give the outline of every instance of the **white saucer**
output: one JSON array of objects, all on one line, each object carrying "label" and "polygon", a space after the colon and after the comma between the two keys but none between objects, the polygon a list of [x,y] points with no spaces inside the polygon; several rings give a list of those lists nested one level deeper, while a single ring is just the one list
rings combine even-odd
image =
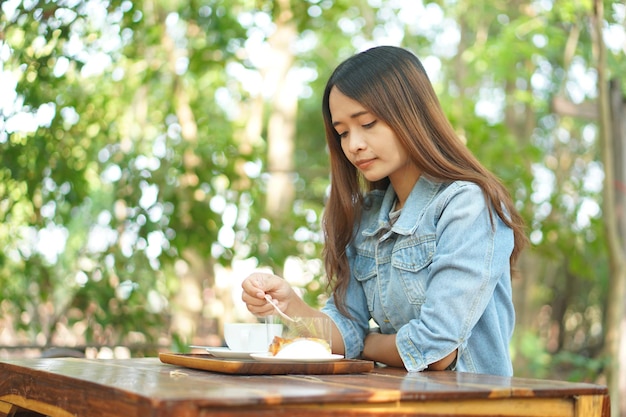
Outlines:
[{"label": "white saucer", "polygon": [[311,358],[300,358],[278,357],[274,356],[269,352],[265,352],[261,353],[252,353],[248,355],[256,360],[264,362],[290,362],[309,363],[330,362],[339,360],[345,357],[342,355],[336,354],[332,354],[328,356],[323,357]]},{"label": "white saucer", "polygon": [[257,354],[262,352],[237,351],[232,350],[227,347],[219,347],[201,346],[197,346],[193,345],[189,347],[195,348],[204,349],[213,356],[221,358],[240,359],[249,359],[251,356],[251,354]]}]

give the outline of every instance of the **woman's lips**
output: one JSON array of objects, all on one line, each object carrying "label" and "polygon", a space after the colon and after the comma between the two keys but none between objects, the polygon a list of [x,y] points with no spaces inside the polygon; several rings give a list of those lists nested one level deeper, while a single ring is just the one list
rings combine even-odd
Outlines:
[{"label": "woman's lips", "polygon": [[368,159],[362,159],[355,161],[355,165],[358,169],[363,170],[367,169],[368,168],[374,163],[375,159],[376,158],[370,158]]}]

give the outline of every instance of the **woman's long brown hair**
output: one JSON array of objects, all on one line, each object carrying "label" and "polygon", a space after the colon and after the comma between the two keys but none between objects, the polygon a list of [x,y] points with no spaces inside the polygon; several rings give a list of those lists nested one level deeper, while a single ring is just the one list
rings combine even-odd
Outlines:
[{"label": "woman's long brown hair", "polygon": [[514,247],[510,260],[511,271],[527,241],[523,220],[516,209],[509,193],[499,179],[483,166],[460,140],[443,111],[422,64],[414,54],[405,49],[389,46],[379,46],[350,57],[337,67],[327,82],[323,98],[323,113],[326,137],[330,155],[331,183],[330,193],[322,219],[325,242],[323,254],[325,267],[331,289],[335,294],[335,302],[342,313],[347,314],[344,300],[350,277],[350,272],[345,250],[353,236],[355,225],[363,208],[365,192],[374,189],[385,189],[389,183],[388,179],[373,183],[366,180],[349,161],[342,150],[339,135],[333,126],[329,105],[330,90],[335,87],[346,96],[356,101],[389,126],[421,172],[437,180],[446,181],[464,180],[476,183],[483,191],[492,217],[494,212],[514,231]]}]

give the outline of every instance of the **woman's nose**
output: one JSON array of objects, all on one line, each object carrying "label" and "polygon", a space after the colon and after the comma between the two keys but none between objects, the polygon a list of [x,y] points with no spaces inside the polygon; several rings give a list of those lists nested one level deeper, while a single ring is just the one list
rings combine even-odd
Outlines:
[{"label": "woman's nose", "polygon": [[357,132],[350,132],[350,135],[348,137],[348,143],[347,148],[350,152],[355,153],[365,148],[366,144],[361,134]]}]

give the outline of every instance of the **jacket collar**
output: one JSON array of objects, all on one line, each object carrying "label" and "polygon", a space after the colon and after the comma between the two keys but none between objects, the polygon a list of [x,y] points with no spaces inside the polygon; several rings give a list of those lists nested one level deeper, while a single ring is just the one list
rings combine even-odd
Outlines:
[{"label": "jacket collar", "polygon": [[[425,209],[435,197],[444,185],[440,182],[436,182],[425,175],[421,175],[408,197],[402,209],[400,216],[391,228],[391,231],[403,235],[409,235],[415,232]],[[389,214],[394,204],[396,197],[395,191],[390,184],[384,194],[377,217],[373,217],[371,222],[367,225],[363,231],[363,235],[368,236],[374,236],[383,230],[386,231],[390,229]]]}]

